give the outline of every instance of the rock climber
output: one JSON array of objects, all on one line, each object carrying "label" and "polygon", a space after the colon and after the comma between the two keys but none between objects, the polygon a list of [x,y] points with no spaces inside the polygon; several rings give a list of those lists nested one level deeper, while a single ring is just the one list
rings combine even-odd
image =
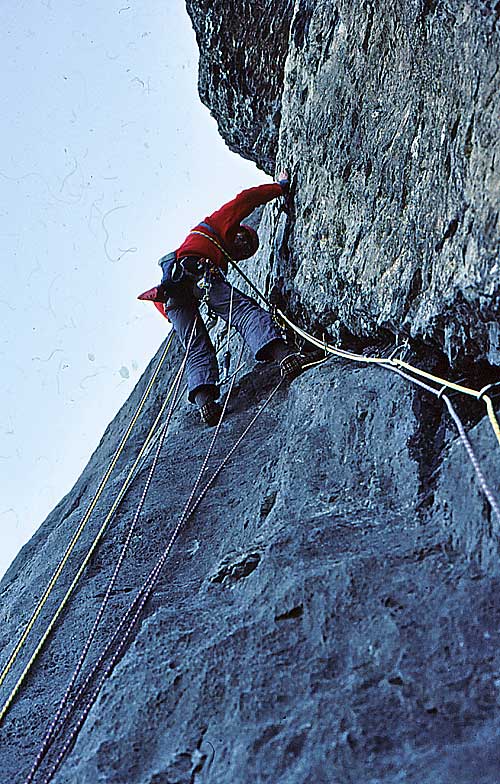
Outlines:
[{"label": "rock climber", "polygon": [[199,313],[199,306],[203,293],[209,308],[227,323],[231,313],[232,324],[245,340],[258,361],[278,362],[284,380],[291,381],[305,369],[307,359],[290,347],[281,335],[269,313],[259,306],[255,300],[247,296],[231,285],[225,277],[228,266],[227,255],[238,262],[250,257],[257,251],[259,244],[258,232],[241,221],[248,217],[254,209],[287,192],[289,185],[288,172],[281,172],[274,183],[262,185],[245,190],[194,227],[177,250],[162,257],[159,261],[163,274],[161,283],[140,295],[139,299],[152,301],[161,313],[169,319],[182,343],[186,349],[193,325],[193,319],[197,320],[186,365],[189,401],[196,403],[203,423],[212,426],[218,423],[223,408],[217,401],[219,394],[219,369],[215,350],[206,327]]}]

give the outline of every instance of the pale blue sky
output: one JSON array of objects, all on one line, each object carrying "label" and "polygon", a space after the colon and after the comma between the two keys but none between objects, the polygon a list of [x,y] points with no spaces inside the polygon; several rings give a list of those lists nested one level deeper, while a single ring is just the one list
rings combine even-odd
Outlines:
[{"label": "pale blue sky", "polygon": [[0,225],[2,269],[0,355],[0,575],[22,545],[78,477],[105,428],[132,389],[164,337],[167,324],[152,307],[135,299],[137,294],[158,281],[157,259],[179,243],[192,225],[246,187],[268,180],[255,166],[228,152],[196,91],[198,51],[183,0],[123,0],[104,3],[91,0],[4,0],[0,14],[0,36],[4,66],[1,102],[2,136],[0,163]]}]

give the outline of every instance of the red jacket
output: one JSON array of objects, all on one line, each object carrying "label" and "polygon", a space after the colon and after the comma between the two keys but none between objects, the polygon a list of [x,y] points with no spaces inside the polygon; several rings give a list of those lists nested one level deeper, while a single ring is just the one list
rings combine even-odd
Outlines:
[{"label": "red jacket", "polygon": [[[219,237],[215,237],[229,252],[240,224],[243,219],[249,216],[256,207],[262,205],[285,192],[280,183],[270,183],[244,190],[231,201],[209,216],[202,221],[213,228]],[[198,223],[176,251],[177,258],[192,255],[210,259],[215,265],[226,271],[228,263],[225,257],[211,241],[200,235],[191,232],[200,231],[208,235],[210,230]]]}]

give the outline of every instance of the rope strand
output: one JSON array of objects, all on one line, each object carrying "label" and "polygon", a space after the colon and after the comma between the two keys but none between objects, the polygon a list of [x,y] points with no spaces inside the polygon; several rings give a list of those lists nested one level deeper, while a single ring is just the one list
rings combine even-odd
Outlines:
[{"label": "rope strand", "polygon": [[418,379],[412,379],[408,374],[401,370],[393,368],[389,366],[385,366],[387,370],[395,372],[402,377],[412,381],[416,384],[430,393],[444,400],[456,426],[460,437],[464,445],[477,477],[480,486],[485,496],[489,502],[500,523],[500,507],[485,478],[476,455],[459,417],[448,396],[444,394],[444,388],[438,391]]},{"label": "rope strand", "polygon": [[195,327],[194,322],[185,358],[176,375],[174,383],[172,400],[165,425],[160,439],[142,492],[141,497],[124,542],[112,575],[90,632],[85,643],[80,657],[59,706],[46,734],[31,770],[25,780],[24,784],[31,784],[35,775],[41,764],[49,748],[56,731],[58,722],[67,703],[71,692],[80,673],[103,616],[130,543],[146,498],[161,451],[174,410],[187,357]]},{"label": "rope strand", "polygon": [[[67,547],[65,552],[50,580],[29,621],[26,627],[3,669],[0,675],[0,687],[13,666],[33,627],[55,586],[73,550],[81,536],[102,493],[145,404],[165,359],[173,339],[173,334],[167,342],[154,372],[124,435],[87,509],[81,522]],[[37,647],[36,651],[0,710],[0,723],[1,723],[36,657],[48,634],[46,633],[41,644]]]},{"label": "rope strand", "polygon": [[[75,697],[70,708],[74,708],[81,699],[92,679],[101,666],[116,640],[118,640],[118,647],[106,667],[78,719],[56,759],[43,784],[47,784],[55,774],[84,722],[105,680],[111,672],[123,650],[128,638],[157,582],[162,569],[181,528],[192,515],[225,465],[258,417],[270,401],[281,384],[279,384],[262,407],[253,418],[238,440],[233,446],[205,486],[193,504],[193,499],[199,486],[217,439],[232,391],[236,377],[234,376],[224,404],[221,416],[193,487],[181,513],[179,520],[162,554],[133,601],[121,619],[112,637],[90,671]],[[243,347],[240,353],[239,361],[243,351]]]},{"label": "rope strand", "polygon": [[[56,738],[76,707],[84,700],[93,678],[105,664],[95,688],[91,691],[75,724],[44,781],[51,781],[82,726],[106,679],[121,655],[146,603],[154,590],[164,565],[181,529],[194,513],[219,474],[257,419],[282,385],[280,381],[195,499],[223,421],[236,376],[232,375],[229,391],[224,403],[221,415],[197,477],[166,547],[121,619],[109,641],[68,705],[71,696],[107,606],[149,490],[172,416],[179,399],[178,395],[192,340],[196,330],[196,314],[183,360],[161,409],[112,507],[69,588],[28,663],[0,712],[1,722],[71,595],[115,511],[126,493],[140,461],[144,462],[157,440],[157,448],[136,510],[95,620],[68,686],[45,736],[35,761],[24,783],[31,784]],[[378,365],[393,372],[443,399],[454,422],[475,472],[480,487],[500,523],[500,507],[488,484],[462,422],[444,389],[449,389],[484,401],[488,417],[496,438],[500,444],[500,428],[491,397],[486,392],[496,385],[489,385],[478,391],[457,383],[446,380],[395,357],[368,357],[338,348],[309,334],[292,321],[277,307],[274,312],[298,335],[327,354],[359,362]],[[80,523],[47,586],[21,637],[0,674],[0,687],[8,675],[84,530],[132,431],[155,381],[172,341],[173,335],[168,340],[158,364],[135,413]],[[199,231],[195,231],[216,245],[255,294],[269,307],[269,301],[214,238]],[[156,435],[155,430],[171,395],[173,395],[166,421]],[[231,292],[226,357],[228,356],[233,302],[233,286]],[[440,391],[425,383],[423,379],[442,386]],[[106,665],[106,659],[116,642],[117,647]],[[226,381],[229,372],[226,367]]]},{"label": "rope strand", "polygon": [[[379,357],[367,357],[335,347],[325,341],[320,341],[299,327],[285,315],[281,309],[276,308],[277,315],[298,335],[311,344],[331,354],[355,361],[374,364],[389,364],[397,368],[404,368],[412,374],[425,378],[439,385],[473,397],[479,400],[484,400],[491,425],[498,442],[500,445],[500,426],[493,407],[490,397],[484,394],[485,390],[475,390],[457,383],[448,381],[409,364],[401,360]],[[269,300],[252,282],[217,240],[208,234],[198,231],[191,232],[198,234],[209,240],[219,249],[230,264],[259,298],[269,307],[271,307]],[[411,377],[409,380],[414,381]]]}]

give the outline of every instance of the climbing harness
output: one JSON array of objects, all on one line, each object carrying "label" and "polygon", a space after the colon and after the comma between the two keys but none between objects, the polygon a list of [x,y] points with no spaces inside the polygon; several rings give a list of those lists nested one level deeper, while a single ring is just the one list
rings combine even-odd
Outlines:
[{"label": "climbing harness", "polygon": [[[209,300],[211,285],[211,271],[209,267],[205,266],[202,276],[195,283],[194,289],[195,297],[202,303],[206,304],[207,307],[210,311]],[[200,291],[196,291],[197,288]]]},{"label": "climbing harness", "polygon": [[213,243],[223,254],[228,261],[238,272],[253,292],[264,301],[267,306],[272,307],[267,297],[259,291],[259,289],[255,286],[247,275],[243,272],[223,246],[213,236],[197,230],[193,230],[191,233],[201,236]]},{"label": "climbing harness", "polygon": [[[150,380],[108,467],[77,529],[67,547],[31,617],[22,635],[11,654],[0,675],[0,687],[4,682],[33,627],[55,586],[75,546],[79,540],[102,493],[133,429],[142,411],[165,360],[173,339],[173,332],[166,343],[154,372]],[[0,722],[1,722],[20,685],[19,681],[14,690],[0,711]],[[21,680],[24,680],[24,673]]]}]

